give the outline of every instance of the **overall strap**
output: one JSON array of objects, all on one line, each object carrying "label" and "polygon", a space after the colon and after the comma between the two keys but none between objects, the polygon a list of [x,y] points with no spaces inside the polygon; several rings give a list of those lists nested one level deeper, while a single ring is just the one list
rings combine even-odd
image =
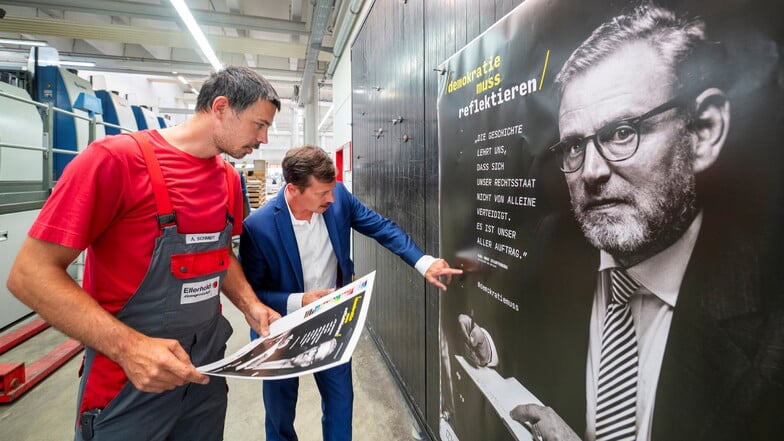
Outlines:
[{"label": "overall strap", "polygon": [[229,223],[234,223],[234,218],[232,212],[234,205],[235,192],[233,176],[233,166],[229,162],[224,160],[224,166],[226,174],[228,194],[227,205],[227,219]]},{"label": "overall strap", "polygon": [[142,134],[142,132],[133,132],[129,134],[137,143],[140,147],[143,154],[146,165],[150,175],[152,185],[157,207],[157,217],[159,228],[162,229],[168,226],[176,225],[176,217],[172,207],[161,169],[158,161],[155,156],[147,135]]}]

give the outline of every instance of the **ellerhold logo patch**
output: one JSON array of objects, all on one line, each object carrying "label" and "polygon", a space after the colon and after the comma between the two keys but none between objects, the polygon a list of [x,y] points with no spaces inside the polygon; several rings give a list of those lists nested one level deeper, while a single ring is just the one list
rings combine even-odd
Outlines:
[{"label": "ellerhold logo patch", "polygon": [[216,296],[219,294],[220,280],[220,276],[214,278],[198,282],[188,283],[183,284],[181,295],[181,304],[187,304],[200,302]]}]

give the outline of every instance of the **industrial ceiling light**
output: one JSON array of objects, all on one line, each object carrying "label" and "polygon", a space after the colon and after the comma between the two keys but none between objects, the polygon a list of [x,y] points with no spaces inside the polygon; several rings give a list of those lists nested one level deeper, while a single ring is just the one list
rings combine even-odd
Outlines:
[{"label": "industrial ceiling light", "polygon": [[0,44],[11,44],[16,45],[35,46],[42,47],[48,44],[44,41],[32,40],[16,39],[0,38]]},{"label": "industrial ceiling light", "polygon": [[62,66],[88,67],[95,67],[96,63],[95,62],[83,61],[74,61],[60,60],[59,63]]},{"label": "industrial ceiling light", "polygon": [[212,66],[215,71],[220,71],[223,67],[194,18],[189,9],[183,0],[169,0],[174,7],[197,43],[202,52]]}]

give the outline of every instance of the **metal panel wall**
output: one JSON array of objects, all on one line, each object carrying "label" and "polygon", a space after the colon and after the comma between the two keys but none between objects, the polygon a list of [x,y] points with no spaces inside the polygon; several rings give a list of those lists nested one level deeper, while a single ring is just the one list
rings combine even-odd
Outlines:
[{"label": "metal panel wall", "polygon": [[[423,50],[421,5],[387,2],[376,2],[352,51],[353,105],[354,193],[369,206],[398,224],[424,249],[426,242],[424,231],[424,151],[422,117],[423,107],[421,62]],[[425,314],[424,301],[425,283],[418,273],[396,256],[379,246],[372,240],[357,234],[354,238],[356,270],[359,274],[378,268],[374,300],[369,319],[369,325],[406,387],[406,391],[415,403],[424,403],[426,399],[424,375],[425,370]]]},{"label": "metal panel wall", "polygon": [[[355,194],[370,207],[399,224],[427,254],[439,256],[438,155],[436,108],[439,63],[445,60],[519,4],[518,0],[384,0],[375,2],[352,48],[353,189]],[[401,260],[365,237],[354,234],[354,257],[357,275],[377,269],[376,294],[367,322],[421,419],[426,421],[430,438],[437,439],[439,402],[438,292]]]}]

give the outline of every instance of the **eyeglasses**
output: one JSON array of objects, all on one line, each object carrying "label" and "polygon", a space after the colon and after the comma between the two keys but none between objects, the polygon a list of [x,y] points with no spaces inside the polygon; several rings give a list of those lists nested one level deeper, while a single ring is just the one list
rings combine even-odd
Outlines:
[{"label": "eyeglasses", "polygon": [[640,142],[640,126],[643,121],[673,108],[683,105],[687,101],[680,97],[676,97],[640,116],[613,122],[597,130],[595,134],[586,137],[574,136],[564,139],[548,149],[559,155],[560,163],[560,169],[565,173],[572,173],[580,169],[584,162],[588,142],[593,141],[597,151],[605,160],[612,162],[619,162],[630,158],[636,153]]}]

